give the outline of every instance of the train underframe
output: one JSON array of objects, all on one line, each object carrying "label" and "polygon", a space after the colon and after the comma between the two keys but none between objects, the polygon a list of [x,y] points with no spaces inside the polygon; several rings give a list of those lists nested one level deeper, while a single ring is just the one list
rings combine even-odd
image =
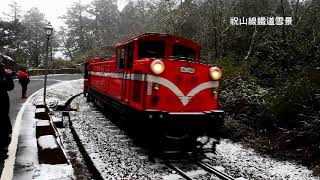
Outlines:
[{"label": "train underframe", "polygon": [[126,127],[130,127],[130,131],[136,135],[139,134],[141,138],[154,143],[168,150],[172,150],[183,149],[188,151],[199,146],[204,146],[206,142],[199,142],[198,138],[203,136],[214,139],[212,143],[212,151],[215,151],[215,147],[218,142],[221,135],[224,122],[224,112],[219,110],[215,110],[203,112],[178,112],[148,111],[139,111],[125,104],[106,96],[98,91],[89,88],[87,91],[87,95],[88,101],[91,101],[98,105],[103,111],[112,112],[112,114],[116,114],[117,118],[112,118],[120,120],[116,122]]}]

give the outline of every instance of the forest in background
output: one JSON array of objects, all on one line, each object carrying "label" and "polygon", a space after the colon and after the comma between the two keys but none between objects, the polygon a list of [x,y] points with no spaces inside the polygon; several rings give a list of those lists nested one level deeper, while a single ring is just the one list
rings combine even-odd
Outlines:
[{"label": "forest in background", "polygon": [[[320,162],[320,35],[320,1],[316,0],[170,0],[141,0],[131,1],[119,12],[116,1],[112,0],[94,0],[89,4],[83,4],[79,1],[73,4],[61,18],[65,20],[66,26],[59,31],[55,31],[52,41],[52,52],[61,51],[67,60],[55,58],[50,62],[52,66],[66,66],[70,67],[82,62],[87,58],[98,56],[107,57],[111,55],[113,45],[134,36],[147,32],[156,32],[167,33],[181,36],[194,40],[202,46],[202,60],[220,66],[224,73],[221,91],[221,109],[226,110],[226,136],[236,141],[241,141],[258,150],[281,157],[288,157],[301,160],[315,168],[315,172],[320,173],[320,168],[315,165]],[[12,56],[18,63],[33,67],[41,67],[45,54],[45,40],[43,28],[47,21],[43,13],[34,7],[22,15],[18,4],[14,3],[10,5],[11,12],[6,16],[11,20],[0,20],[0,51]],[[231,26],[229,17],[293,17],[293,26]]]}]

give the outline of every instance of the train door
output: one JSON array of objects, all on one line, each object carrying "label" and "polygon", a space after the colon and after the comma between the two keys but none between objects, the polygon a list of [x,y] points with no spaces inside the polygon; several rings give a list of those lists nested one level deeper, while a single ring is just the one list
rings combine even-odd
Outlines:
[{"label": "train door", "polygon": [[126,53],[125,60],[124,69],[123,73],[122,86],[121,97],[121,101],[128,104],[130,101],[130,92],[132,81],[132,68],[133,60],[134,48],[133,43],[129,43],[131,44],[126,45],[125,50],[125,55]]},{"label": "train door", "polygon": [[110,79],[110,83],[111,87],[109,88],[109,92],[112,97],[115,97],[121,101],[122,101],[122,92],[124,88],[123,79],[125,63],[126,49],[125,47],[121,47],[117,49],[117,53],[116,68],[114,73],[114,77],[111,77]]}]

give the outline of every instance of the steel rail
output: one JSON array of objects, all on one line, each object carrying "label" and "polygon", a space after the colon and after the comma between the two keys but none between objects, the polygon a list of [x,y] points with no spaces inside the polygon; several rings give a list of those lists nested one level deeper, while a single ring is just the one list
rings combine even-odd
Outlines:
[{"label": "steel rail", "polygon": [[168,166],[170,168],[177,172],[180,176],[188,180],[194,180],[192,178],[187,175],[187,174],[177,167],[173,166],[170,162],[164,162],[164,164]]},{"label": "steel rail", "polygon": [[209,172],[214,174],[221,179],[226,180],[234,180],[236,179],[227,174],[218,170],[210,165],[202,162],[200,161],[196,161],[196,164],[205,170]]}]

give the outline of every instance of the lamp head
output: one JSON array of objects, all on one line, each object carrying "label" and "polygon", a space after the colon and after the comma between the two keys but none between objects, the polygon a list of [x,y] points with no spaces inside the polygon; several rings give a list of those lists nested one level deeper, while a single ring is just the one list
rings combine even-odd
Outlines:
[{"label": "lamp head", "polygon": [[50,23],[49,21],[48,25],[45,26],[45,30],[46,34],[48,37],[51,36],[53,29],[53,28]]}]

